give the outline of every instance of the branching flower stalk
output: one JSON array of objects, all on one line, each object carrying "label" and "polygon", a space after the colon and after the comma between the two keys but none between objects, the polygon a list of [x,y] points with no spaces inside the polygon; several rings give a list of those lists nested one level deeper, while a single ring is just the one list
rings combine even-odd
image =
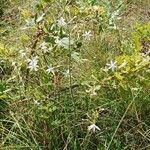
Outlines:
[{"label": "branching flower stalk", "polygon": [[78,136],[76,127],[77,117],[76,106],[75,102],[74,97],[72,86],[73,85],[72,82],[72,60],[71,53],[72,55],[71,46],[71,35],[69,26],[68,25],[68,29],[69,41],[69,45],[68,49],[69,53],[68,65],[69,79],[69,85],[71,100],[73,105],[74,111],[74,118],[73,123],[74,121],[73,129],[75,137],[75,140],[79,139],[77,138]]}]

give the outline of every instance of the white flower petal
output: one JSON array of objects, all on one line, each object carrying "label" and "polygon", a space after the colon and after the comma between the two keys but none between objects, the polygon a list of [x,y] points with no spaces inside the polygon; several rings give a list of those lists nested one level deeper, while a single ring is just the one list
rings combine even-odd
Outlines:
[{"label": "white flower petal", "polygon": [[58,20],[57,21],[58,26],[60,26],[61,27],[66,25],[65,19],[62,17]]},{"label": "white flower petal", "polygon": [[88,125],[88,129],[89,131],[93,129],[94,128],[94,124],[93,124],[89,126]]},{"label": "white flower petal", "polygon": [[45,71],[49,73],[54,73],[54,67],[52,67],[51,65],[47,67],[49,68]]},{"label": "white flower petal", "polygon": [[88,131],[91,131],[91,129],[94,133],[96,130],[96,129],[100,131],[100,128],[94,124],[93,124],[89,126],[88,127]]},{"label": "white flower petal", "polygon": [[82,36],[86,39],[84,40],[90,40],[92,36],[91,31],[86,32],[88,31],[86,31]]},{"label": "white flower petal", "polygon": [[117,67],[116,63],[118,62],[114,61],[111,60],[109,64],[108,62],[106,65],[108,70],[110,70],[114,71]]},{"label": "white flower petal", "polygon": [[32,71],[37,71],[39,66],[38,66],[37,62],[38,64],[38,57],[36,56],[34,57],[30,58],[32,59],[27,59],[28,64],[29,63],[27,68],[31,69],[29,70]]}]

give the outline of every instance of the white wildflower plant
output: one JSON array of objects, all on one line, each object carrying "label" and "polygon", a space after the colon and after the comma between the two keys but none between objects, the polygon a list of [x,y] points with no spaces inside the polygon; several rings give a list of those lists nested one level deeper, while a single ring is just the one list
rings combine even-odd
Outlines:
[{"label": "white wildflower plant", "polygon": [[29,70],[30,68],[30,71],[38,71],[39,66],[38,65],[38,61],[39,61],[37,56],[33,57],[31,59],[27,59],[28,65]]},{"label": "white wildflower plant", "polygon": [[94,123],[89,126],[88,127],[88,131],[91,131],[95,133],[97,129],[99,132],[100,130],[100,128],[96,125]]},{"label": "white wildflower plant", "polygon": [[70,70],[68,69],[64,71],[63,74],[65,77],[69,77],[70,75]]},{"label": "white wildflower plant", "polygon": [[111,70],[113,73],[117,67],[117,64],[116,63],[118,62],[111,60],[109,64],[108,62],[106,65],[106,69]]},{"label": "white wildflower plant", "polygon": [[40,47],[43,52],[44,53],[45,53],[49,52],[48,45],[46,42],[42,42],[44,43],[41,43],[39,47]]},{"label": "white wildflower plant", "polygon": [[57,25],[60,27],[66,26],[68,24],[64,21],[66,20],[62,17],[61,18],[57,20]]},{"label": "white wildflower plant", "polygon": [[83,38],[88,41],[92,39],[91,38],[93,35],[92,36],[91,31],[87,31],[81,36],[85,37]]},{"label": "white wildflower plant", "polygon": [[51,73],[54,74],[54,67],[51,66],[53,65],[49,65],[47,68],[46,72],[49,74]]},{"label": "white wildflower plant", "polygon": [[33,100],[35,105],[40,105],[41,103],[37,100],[33,99],[35,100]]},{"label": "white wildflower plant", "polygon": [[62,45],[61,39],[58,38],[60,37],[56,37],[56,38],[55,42],[56,46],[60,48]]}]

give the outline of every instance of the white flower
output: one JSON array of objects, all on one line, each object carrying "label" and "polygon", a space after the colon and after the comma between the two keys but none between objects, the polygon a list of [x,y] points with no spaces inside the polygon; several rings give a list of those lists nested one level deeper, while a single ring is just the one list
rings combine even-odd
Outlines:
[{"label": "white flower", "polygon": [[90,40],[92,36],[91,31],[87,31],[82,35],[85,39],[86,40]]},{"label": "white flower", "polygon": [[63,71],[63,73],[65,77],[69,77],[70,73],[68,68],[64,73]]},{"label": "white flower", "polygon": [[45,71],[49,73],[54,73],[54,67],[52,67],[51,65],[47,67],[49,68]]},{"label": "white flower", "polygon": [[88,131],[91,131],[91,129],[94,133],[96,130],[96,129],[100,131],[100,128],[94,124],[93,124],[89,126],[88,127]]},{"label": "white flower", "polygon": [[37,62],[38,64],[38,57],[36,55],[35,57],[31,57],[33,58],[27,60],[29,64],[28,69],[29,67],[30,71],[37,71],[39,66],[38,66]]},{"label": "white flower", "polygon": [[37,105],[41,105],[39,104],[41,103],[36,100],[34,100],[34,104]]},{"label": "white flower", "polygon": [[48,43],[44,42],[42,43],[41,43],[40,47],[44,53],[47,53],[49,50],[47,46],[47,44]]},{"label": "white flower", "polygon": [[118,62],[114,61],[111,60],[109,64],[107,63],[106,65],[108,70],[112,69],[110,70],[114,71],[117,66],[116,63]]},{"label": "white flower", "polygon": [[58,20],[57,21],[58,26],[60,26],[61,27],[66,25],[65,19],[62,17]]},{"label": "white flower", "polygon": [[62,45],[62,44],[61,40],[57,37],[55,41],[56,45],[59,47],[63,46]]}]

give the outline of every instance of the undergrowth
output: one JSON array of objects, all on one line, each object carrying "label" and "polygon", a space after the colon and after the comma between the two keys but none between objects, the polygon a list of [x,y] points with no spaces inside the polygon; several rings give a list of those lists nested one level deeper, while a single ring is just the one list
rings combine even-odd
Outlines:
[{"label": "undergrowth", "polygon": [[18,0],[10,1],[12,0],[2,1],[0,9],[0,77],[0,149],[5,150],[92,150],[146,150],[150,149],[150,97],[149,91],[150,85],[150,14],[149,10],[150,6],[149,0],[73,0],[28,0],[24,1]]}]

